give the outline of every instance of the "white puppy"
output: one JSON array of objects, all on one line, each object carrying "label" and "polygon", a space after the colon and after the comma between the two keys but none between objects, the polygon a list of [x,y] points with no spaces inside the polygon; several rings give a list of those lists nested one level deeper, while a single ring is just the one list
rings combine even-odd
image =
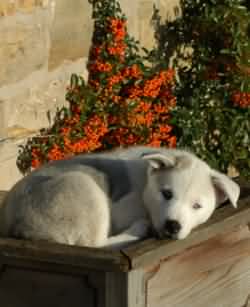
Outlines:
[{"label": "white puppy", "polygon": [[61,243],[85,246],[118,248],[129,243],[143,238],[147,235],[149,228],[153,228],[160,238],[169,237],[177,239],[183,239],[190,233],[193,228],[206,221],[212,214],[216,206],[228,199],[235,208],[239,195],[239,186],[226,176],[212,169],[205,163],[189,152],[178,150],[156,149],[145,147],[134,147],[124,150],[118,150],[107,153],[76,156],[68,160],[52,162],[31,173],[20,181],[10,190],[2,208],[0,228],[0,233],[4,236],[8,236],[36,240],[46,240]]}]

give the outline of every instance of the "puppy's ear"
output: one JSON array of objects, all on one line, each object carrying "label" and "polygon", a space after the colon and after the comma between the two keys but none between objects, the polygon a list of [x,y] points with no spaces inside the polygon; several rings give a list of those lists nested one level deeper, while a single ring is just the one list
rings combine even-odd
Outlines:
[{"label": "puppy's ear", "polygon": [[148,153],[142,155],[142,159],[148,160],[152,168],[156,170],[170,168],[174,167],[176,163],[176,159],[173,155],[169,154],[169,155],[158,153]]},{"label": "puppy's ear", "polygon": [[232,180],[227,176],[217,171],[213,170],[212,171],[212,181],[215,188],[217,200],[217,204],[218,206],[227,200],[229,200],[233,207],[237,208],[237,202],[239,198],[240,193],[240,189],[239,185]]}]

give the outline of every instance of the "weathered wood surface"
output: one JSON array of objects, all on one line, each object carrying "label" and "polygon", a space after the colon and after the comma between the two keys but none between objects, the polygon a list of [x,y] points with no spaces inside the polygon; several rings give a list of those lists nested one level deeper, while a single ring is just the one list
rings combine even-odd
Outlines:
[{"label": "weathered wood surface", "polygon": [[115,252],[98,249],[57,244],[38,241],[34,242],[23,240],[0,238],[0,261],[4,263],[22,262],[27,261],[26,265],[36,262],[41,266],[44,264],[55,264],[69,266],[77,268],[79,270],[91,269],[105,271],[127,271],[129,268],[129,261],[119,252]]},{"label": "weathered wood surface", "polygon": [[236,231],[219,235],[197,246],[184,251],[181,253],[160,262],[154,267],[151,266],[145,267],[145,272],[148,276],[147,285],[147,307],[212,307],[247,307],[249,302],[250,286],[250,233],[248,225]]},{"label": "weathered wood surface", "polygon": [[67,307],[71,306],[78,307],[97,307],[95,301],[96,289],[89,284],[88,277],[82,276],[75,276],[43,272],[35,271],[31,271],[26,269],[6,267],[0,272],[0,305],[3,307],[34,307],[32,306],[41,307],[54,307],[58,306],[63,307]]},{"label": "weathered wood surface", "polygon": [[105,297],[105,306],[110,307],[146,307],[146,298],[145,285],[144,272],[141,270],[134,270],[126,273],[108,272],[106,274]]},{"label": "weathered wood surface", "polygon": [[0,208],[3,202],[4,197],[6,196],[6,192],[4,191],[0,191]]},{"label": "weathered wood surface", "polygon": [[191,233],[187,239],[178,241],[174,240],[161,240],[149,239],[129,247],[123,250],[123,254],[127,256],[130,260],[131,269],[136,269],[136,268],[157,263],[163,259],[166,259],[183,251],[199,244],[217,235],[229,232],[233,230],[249,224],[250,222],[250,187],[245,185],[242,189],[241,196],[237,209],[235,209],[229,205],[226,205],[216,210],[212,218],[206,223],[199,227]]}]

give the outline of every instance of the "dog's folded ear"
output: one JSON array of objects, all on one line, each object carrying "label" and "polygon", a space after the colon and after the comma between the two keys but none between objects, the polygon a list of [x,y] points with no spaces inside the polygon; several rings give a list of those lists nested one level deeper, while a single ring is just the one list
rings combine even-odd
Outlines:
[{"label": "dog's folded ear", "polygon": [[158,153],[148,153],[142,155],[142,159],[148,160],[152,168],[156,170],[161,169],[171,168],[175,166],[176,162],[176,158],[173,155],[169,154],[169,155]]},{"label": "dog's folded ear", "polygon": [[217,171],[213,170],[211,175],[213,184],[215,188],[217,200],[217,204],[218,206],[227,200],[229,200],[232,205],[236,208],[237,206],[237,202],[239,198],[240,194],[240,186],[227,176]]},{"label": "dog's folded ear", "polygon": [[173,151],[169,150],[169,152],[164,152],[164,154],[158,152],[152,153],[143,153],[141,156],[142,159],[148,159],[151,165],[154,169],[170,168],[174,167],[180,169],[182,169],[190,167],[192,163],[192,159],[191,159],[189,154],[185,153],[175,153],[174,155]]}]

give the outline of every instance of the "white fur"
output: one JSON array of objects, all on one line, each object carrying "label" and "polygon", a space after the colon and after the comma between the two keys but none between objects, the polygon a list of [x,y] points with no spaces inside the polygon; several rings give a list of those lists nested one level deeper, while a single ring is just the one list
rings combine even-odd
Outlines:
[{"label": "white fur", "polygon": [[[170,236],[177,239],[183,239],[190,233],[192,229],[208,220],[217,206],[228,198],[234,207],[239,197],[239,186],[226,176],[212,169],[205,163],[189,152],[178,150],[157,149],[146,147],[134,147],[124,150],[119,150],[98,155],[100,158],[105,157],[109,159],[123,159],[127,161],[127,169],[132,185],[132,190],[117,201],[112,201],[106,192],[97,185],[92,168],[83,167],[79,159],[72,159],[69,170],[64,172],[64,162],[61,162],[62,168],[54,168],[49,165],[36,172],[31,173],[12,188],[7,197],[1,212],[0,233],[4,236],[15,236],[35,240],[45,240],[74,245],[118,248],[147,236],[150,227],[161,237]],[[145,166],[147,169],[145,174],[131,162],[138,158],[146,160]],[[169,221],[174,221],[180,229],[172,234],[166,226]],[[163,190],[171,191],[173,195],[172,199],[166,200],[163,195]],[[121,178],[117,185],[123,185],[123,178]],[[194,204],[199,204],[201,208],[193,208]],[[104,175],[104,183],[108,185]],[[37,179],[39,184],[34,184]]]}]

